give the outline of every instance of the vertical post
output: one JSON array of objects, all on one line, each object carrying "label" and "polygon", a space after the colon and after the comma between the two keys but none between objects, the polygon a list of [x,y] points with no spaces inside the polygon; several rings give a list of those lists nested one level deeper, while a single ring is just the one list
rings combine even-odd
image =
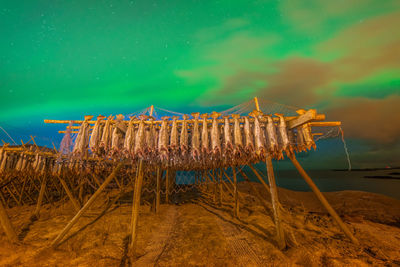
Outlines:
[{"label": "vertical post", "polygon": [[6,235],[11,242],[18,242],[18,238],[16,233],[13,227],[7,214],[4,206],[1,200],[0,201],[0,221]]},{"label": "vertical post", "polygon": [[45,192],[47,176],[48,175],[44,174],[43,177],[41,184],[41,186],[37,203],[36,208],[34,214],[35,217],[38,218],[39,218],[39,214],[41,205],[43,200],[43,197]]},{"label": "vertical post", "polygon": [[237,219],[239,216],[239,209],[238,196],[237,179],[236,171],[234,166],[232,166],[233,175],[234,185],[234,208],[233,213],[234,211],[234,215]]},{"label": "vertical post", "polygon": [[220,196],[219,205],[222,206],[223,199],[223,195],[222,180],[222,169],[220,169],[219,172],[219,190]]},{"label": "vertical post", "polygon": [[277,189],[275,181],[274,173],[272,164],[272,160],[270,154],[267,154],[266,160],[266,164],[268,177],[270,188],[271,197],[273,209],[274,218],[277,235],[277,240],[279,249],[283,249],[287,246],[286,245],[284,237],[284,233],[281,225],[280,216],[279,203]]},{"label": "vertical post", "polygon": [[254,97],[254,100],[257,112],[258,111],[260,111],[258,100],[258,98],[256,97]]},{"label": "vertical post", "polygon": [[216,204],[217,198],[217,184],[215,172],[215,169],[213,169],[211,174],[213,185],[213,200],[214,204]]},{"label": "vertical post", "polygon": [[150,108],[149,115],[152,116],[153,114],[154,109],[154,105],[151,105]]},{"label": "vertical post", "polygon": [[157,169],[156,180],[156,213],[159,213],[160,205],[160,194],[161,182],[162,170],[159,166]]},{"label": "vertical post", "polygon": [[143,162],[142,158],[139,162],[139,164],[137,174],[135,182],[133,198],[132,216],[131,219],[131,235],[130,250],[132,255],[134,254],[137,234],[138,216],[140,205],[141,192],[143,177]]},{"label": "vertical post", "polygon": [[314,183],[310,177],[305,171],[297,160],[294,154],[289,154],[291,155],[288,155],[294,165],[299,172],[300,174],[310,187],[313,191],[322,204],[328,212],[334,219],[337,223],[341,229],[349,238],[354,244],[358,244],[359,242],[358,241],[353,235],[337,214],[315,184]]},{"label": "vertical post", "polygon": [[165,196],[166,204],[169,204],[169,171],[170,170],[166,169],[165,182],[165,188],[166,192]]}]

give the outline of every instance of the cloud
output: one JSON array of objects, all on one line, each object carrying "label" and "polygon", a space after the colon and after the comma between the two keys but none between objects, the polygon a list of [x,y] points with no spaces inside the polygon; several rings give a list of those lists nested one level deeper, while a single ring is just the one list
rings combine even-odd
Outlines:
[{"label": "cloud", "polygon": [[335,26],[340,27],[364,20],[376,15],[389,12],[400,8],[399,1],[393,0],[382,1],[370,0],[323,1],[317,0],[311,0],[307,1],[299,0],[284,0],[280,2],[279,8],[283,18],[285,19],[284,22],[288,23],[293,31],[310,34],[311,33],[320,33]]},{"label": "cloud", "polygon": [[338,120],[342,121],[343,128],[347,137],[354,138],[359,138],[372,141],[381,144],[394,144],[400,142],[400,96],[396,95],[391,96],[383,99],[370,99],[366,98],[346,99],[341,99],[340,101],[336,101],[334,105],[324,110],[325,113],[328,114],[328,120]]}]

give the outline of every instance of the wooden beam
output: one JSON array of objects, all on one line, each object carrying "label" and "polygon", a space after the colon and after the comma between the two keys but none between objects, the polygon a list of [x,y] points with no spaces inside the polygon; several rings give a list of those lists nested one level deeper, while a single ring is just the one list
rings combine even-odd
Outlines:
[{"label": "wooden beam", "polygon": [[278,248],[282,250],[286,247],[286,243],[285,241],[283,229],[281,225],[280,211],[280,207],[278,197],[277,187],[276,187],[274,174],[273,170],[272,161],[270,154],[268,154],[266,160],[266,164],[271,195],[272,204],[274,217],[275,225],[277,234],[277,238]]},{"label": "wooden beam", "polygon": [[291,129],[299,126],[312,120],[316,119],[317,114],[315,109],[310,109],[308,111],[296,118],[287,122],[287,125],[289,129]]},{"label": "wooden beam", "polygon": [[328,212],[334,219],[342,230],[349,238],[354,244],[359,244],[358,240],[356,239],[347,227],[340,218],[336,212],[331,206],[307,173],[305,171],[297,160],[294,154],[290,154],[289,157],[296,168],[299,172],[300,174],[307,183],[325,208]]},{"label": "wooden beam", "polygon": [[139,162],[137,174],[135,182],[133,198],[133,203],[131,221],[131,231],[130,250],[130,254],[134,256],[136,241],[137,235],[138,217],[140,206],[141,191],[143,179],[143,160],[140,160]]},{"label": "wooden beam", "polygon": [[239,207],[238,196],[237,179],[236,171],[234,166],[232,166],[233,173],[234,187],[234,210],[233,208],[234,215],[237,219],[239,216]]},{"label": "wooden beam", "polygon": [[156,180],[156,213],[159,213],[160,207],[160,199],[161,181],[162,171],[161,167],[157,167]]},{"label": "wooden beam", "polygon": [[109,176],[105,179],[103,183],[99,188],[79,211],[71,220],[60,233],[53,241],[51,244],[51,247],[56,248],[59,244],[60,242],[63,238],[89,207],[90,207],[100,194],[105,188],[114,178],[119,170],[122,168],[123,164],[121,161],[115,168]]},{"label": "wooden beam", "polygon": [[0,221],[4,231],[5,232],[8,239],[12,242],[16,243],[18,242],[18,238],[16,233],[7,214],[5,207],[4,207],[2,202],[0,199]]}]

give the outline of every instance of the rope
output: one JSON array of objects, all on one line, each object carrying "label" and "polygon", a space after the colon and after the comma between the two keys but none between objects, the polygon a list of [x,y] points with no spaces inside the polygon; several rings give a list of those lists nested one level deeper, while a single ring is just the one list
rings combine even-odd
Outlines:
[{"label": "rope", "polygon": [[3,127],[0,126],[0,127],[6,134],[14,143],[16,146],[17,144],[14,140]]},{"label": "rope", "polygon": [[348,163],[348,171],[351,171],[352,167],[351,164],[350,157],[346,143],[344,137],[344,133],[341,127],[339,127],[339,129],[341,133],[341,139],[343,143]]}]

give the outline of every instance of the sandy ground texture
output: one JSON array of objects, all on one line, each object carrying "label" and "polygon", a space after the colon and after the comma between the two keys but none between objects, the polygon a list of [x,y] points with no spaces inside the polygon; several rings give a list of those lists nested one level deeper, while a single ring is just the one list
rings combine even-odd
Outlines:
[{"label": "sandy ground texture", "polygon": [[279,195],[283,210],[282,218],[286,239],[289,247],[283,251],[277,249],[274,224],[271,215],[271,204],[269,194],[259,183],[253,183],[260,195],[266,199],[262,203],[255,195],[248,183],[240,183],[240,219],[232,217],[232,199],[225,194],[223,204],[214,203],[212,196],[203,198],[197,191],[172,197],[171,205],[163,204],[159,213],[155,215],[147,201],[143,202],[140,211],[136,257],[128,257],[129,230],[131,211],[131,192],[104,211],[111,199],[103,194],[71,230],[57,249],[48,248],[51,242],[65,226],[75,213],[72,206],[69,202],[43,206],[39,220],[33,222],[29,219],[34,210],[32,206],[18,207],[7,210],[23,244],[15,245],[8,242],[4,233],[0,230],[0,266],[7,266],[259,266],[400,266],[400,201],[377,194],[354,191],[348,191],[325,193],[326,197],[361,244],[355,246],[348,240],[311,192],[296,192],[279,188]]}]

